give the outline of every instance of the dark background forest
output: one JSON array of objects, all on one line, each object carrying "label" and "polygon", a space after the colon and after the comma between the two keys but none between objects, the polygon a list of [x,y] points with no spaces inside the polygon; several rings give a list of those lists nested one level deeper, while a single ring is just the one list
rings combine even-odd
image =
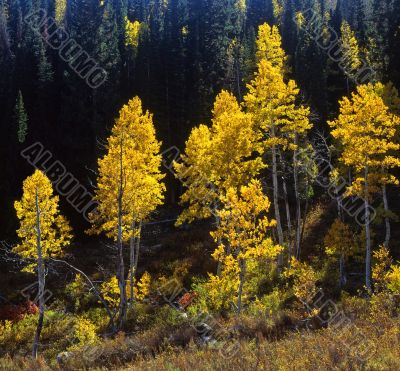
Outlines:
[{"label": "dark background forest", "polygon": [[[38,140],[84,185],[90,190],[95,179],[96,161],[103,152],[102,144],[112,126],[120,108],[127,100],[136,95],[140,96],[146,109],[154,113],[155,125],[164,150],[172,146],[182,149],[192,127],[202,122],[209,123],[213,101],[221,89],[229,89],[240,101],[255,69],[255,40],[258,25],[265,22],[279,26],[285,51],[289,56],[290,75],[299,83],[304,101],[312,108],[314,125],[317,130],[324,131],[326,120],[337,115],[337,102],[349,89],[344,73],[340,69],[318,45],[311,36],[297,27],[294,19],[296,12],[310,10],[326,28],[328,39],[334,37],[333,30],[340,36],[340,26],[345,19],[355,31],[360,46],[369,56],[369,62],[382,82],[392,81],[396,87],[400,87],[400,0],[135,0],[68,0],[59,23],[76,42],[107,71],[107,81],[95,90],[77,75],[24,19],[32,10],[45,9],[49,17],[56,17],[56,6],[62,7],[62,0],[0,0],[0,226],[0,239],[13,238],[16,224],[13,202],[20,197],[22,180],[33,172],[33,168],[20,155],[21,150]],[[27,135],[23,142],[19,141],[16,107],[20,91],[28,121]],[[139,42],[134,46],[126,43],[126,19],[131,22],[140,21]],[[82,231],[87,227],[83,218],[62,200],[63,206],[76,231]],[[169,174],[169,181],[167,204],[175,205],[179,195],[178,183]]]}]

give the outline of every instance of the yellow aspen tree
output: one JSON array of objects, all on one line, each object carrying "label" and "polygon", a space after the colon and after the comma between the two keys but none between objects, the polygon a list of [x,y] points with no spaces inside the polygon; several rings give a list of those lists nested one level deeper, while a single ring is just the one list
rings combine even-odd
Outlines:
[{"label": "yellow aspen tree", "polygon": [[264,166],[259,156],[251,156],[261,150],[258,142],[259,134],[254,130],[252,116],[242,110],[235,97],[227,91],[222,91],[217,97],[213,109],[212,127],[201,125],[193,129],[185,147],[185,152],[181,157],[183,161],[174,163],[177,178],[181,180],[186,189],[181,198],[181,203],[189,205],[178,218],[178,223],[215,216],[219,206],[220,196],[224,194],[229,187],[237,188],[245,184],[252,178],[257,175]]},{"label": "yellow aspen tree", "polygon": [[343,59],[340,63],[346,76],[347,88],[347,92],[349,95],[349,81],[361,66],[362,64],[360,57],[360,52],[358,42],[355,33],[351,29],[350,25],[345,21],[343,21],[340,28],[341,32],[340,45],[342,52]]},{"label": "yellow aspen tree", "polygon": [[59,197],[54,194],[51,182],[42,171],[36,170],[33,175],[26,178],[23,184],[23,194],[21,200],[15,202],[15,209],[20,223],[20,227],[17,232],[20,242],[13,250],[21,256],[29,260],[34,260],[34,263],[29,264],[24,270],[30,272],[37,271],[39,315],[38,323],[33,344],[32,354],[34,358],[37,358],[41,332],[43,327],[45,308],[45,270],[47,259],[62,255],[62,248],[67,246],[70,242],[72,238],[71,229],[66,219],[60,214],[59,207]]},{"label": "yellow aspen tree", "polygon": [[127,299],[123,249],[123,243],[130,241],[130,263],[129,276],[131,293],[130,297],[132,303],[134,296],[134,278],[138,262],[142,221],[147,219],[156,208],[163,203],[163,195],[165,187],[162,181],[164,176],[161,172],[161,159],[160,151],[161,143],[157,141],[152,116],[148,111],[144,112],[139,98],[135,97],[122,107],[106,145],[106,155],[98,161],[99,171],[95,199],[99,205],[92,217],[93,224],[92,233],[104,233],[117,242],[118,254],[117,277],[120,291],[119,326],[122,327],[125,320],[127,307]]},{"label": "yellow aspen tree", "polygon": [[[373,85],[369,85],[373,90],[376,94],[380,96],[391,113],[398,115],[400,114],[400,100],[398,90],[394,87],[393,83],[390,82],[386,84],[378,83]],[[393,215],[390,209],[387,194],[387,187],[386,182],[382,182],[382,197],[384,210],[385,214],[384,218],[385,222],[385,235],[384,246],[389,249],[389,245],[391,237],[391,230],[390,215]],[[397,130],[396,141],[399,142],[400,134],[399,130]],[[387,172],[387,169],[382,169],[382,173],[383,177]]]},{"label": "yellow aspen tree", "polygon": [[[242,307],[242,298],[246,272],[246,263],[248,259],[260,258],[267,259],[274,259],[281,252],[282,247],[275,244],[269,235],[269,231],[275,226],[275,220],[269,220],[265,214],[269,211],[270,204],[268,197],[263,194],[261,182],[257,180],[251,180],[247,186],[240,187],[239,195],[237,189],[230,187],[222,198],[225,207],[217,212],[220,219],[220,224],[217,230],[211,234],[215,241],[220,244],[212,255],[217,261],[222,261],[224,265],[229,266],[226,270],[230,272],[234,271],[238,272],[237,312],[240,314]],[[229,245],[230,254],[226,256],[226,244]],[[209,278],[213,279],[212,274]]]},{"label": "yellow aspen tree", "polygon": [[374,92],[373,84],[359,86],[350,98],[344,97],[340,102],[340,113],[337,119],[328,123],[332,129],[332,135],[341,144],[342,152],[339,159],[342,164],[354,170],[356,179],[348,190],[349,195],[358,195],[364,198],[364,216],[366,244],[365,275],[365,282],[367,289],[371,291],[371,250],[370,205],[373,195],[379,192],[383,184],[398,183],[394,176],[388,175],[382,176],[382,169],[388,170],[400,166],[400,160],[394,153],[400,149],[400,144],[395,143],[394,139],[400,123],[400,118],[390,113],[382,98]]},{"label": "yellow aspen tree", "polygon": [[282,47],[282,41],[281,36],[279,30],[277,26],[271,26],[266,23],[260,25],[258,29],[258,35],[256,41],[256,45],[257,49],[256,54],[256,59],[259,63],[263,58],[270,62],[272,66],[276,68],[283,73],[286,69],[287,57]]},{"label": "yellow aspen tree", "polygon": [[65,17],[67,6],[67,0],[56,0],[55,3],[55,20],[58,25],[61,25],[63,22]]},{"label": "yellow aspen tree", "polygon": [[[281,45],[281,39],[277,29],[263,24],[259,29],[257,44],[258,48],[257,52],[258,64],[254,79],[248,85],[248,93],[244,98],[244,104],[248,112],[252,114],[256,126],[263,136],[263,143],[265,150],[270,150],[272,157],[273,200],[278,239],[278,243],[282,246],[284,245],[284,237],[279,206],[278,156],[280,149],[293,151],[293,157],[295,188],[297,210],[296,249],[298,255],[300,248],[301,214],[298,184],[297,157],[297,152],[300,136],[304,136],[311,127],[308,117],[310,109],[296,104],[299,93],[296,83],[292,80],[285,82],[285,67],[286,57]],[[281,267],[283,263],[283,255],[279,257]]]},{"label": "yellow aspen tree", "polygon": [[346,282],[345,265],[348,258],[354,253],[357,248],[357,244],[355,241],[356,239],[349,226],[339,219],[336,219],[330,228],[327,234],[324,239],[325,252],[329,256],[337,257],[339,261],[339,286],[340,288],[344,286]]}]

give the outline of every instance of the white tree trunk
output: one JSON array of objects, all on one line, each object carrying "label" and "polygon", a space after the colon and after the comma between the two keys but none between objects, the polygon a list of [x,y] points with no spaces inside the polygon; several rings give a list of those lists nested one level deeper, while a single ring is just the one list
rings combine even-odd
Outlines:
[{"label": "white tree trunk", "polygon": [[390,211],[389,206],[387,194],[387,189],[386,185],[383,185],[382,189],[383,199],[384,209],[386,214],[385,219],[385,238],[384,245],[387,250],[389,247],[390,240],[391,236],[391,228],[390,219],[388,215]]},{"label": "white tree trunk", "polygon": [[[295,150],[293,154],[293,165],[294,187],[296,203],[296,236],[295,240],[296,258],[299,259],[300,255],[300,250],[301,230],[302,226],[301,219],[301,202],[299,193],[298,180],[298,175],[297,154],[297,150]],[[295,145],[297,145],[297,136],[296,134]]]},{"label": "white tree trunk", "polygon": [[35,200],[36,206],[36,233],[37,239],[36,243],[37,253],[37,263],[38,285],[39,316],[38,321],[37,327],[34,339],[32,353],[33,358],[37,358],[38,354],[38,350],[40,342],[40,336],[42,331],[44,319],[45,305],[44,299],[45,287],[45,274],[43,257],[42,253],[41,238],[41,228],[40,215],[39,200],[38,191],[36,190]]},{"label": "white tree trunk", "polygon": [[365,282],[367,290],[370,292],[372,288],[371,283],[371,240],[370,221],[369,198],[369,184],[368,179],[369,173],[368,164],[365,167],[365,193],[364,197],[365,217],[365,221],[366,243],[366,248],[365,271]]},{"label": "white tree trunk", "polygon": [[134,274],[135,254],[135,245],[136,241],[135,232],[136,224],[134,220],[132,223],[131,229],[132,229],[131,233],[130,244],[130,261],[129,268],[130,294],[129,307],[131,308],[133,304],[134,300],[134,284],[133,280]]},{"label": "white tree trunk", "polygon": [[123,147],[123,139],[121,139],[120,148],[120,174],[118,194],[118,228],[117,243],[118,255],[117,276],[119,289],[120,293],[119,314],[119,321],[118,325],[119,329],[123,328],[126,319],[127,305],[126,285],[125,276],[125,272],[123,250],[123,235],[122,228],[123,218],[122,220],[123,212]]},{"label": "white tree trunk", "polygon": [[[272,167],[273,189],[273,193],[274,207],[275,217],[277,225],[276,228],[277,228],[278,240],[279,245],[284,246],[284,239],[282,227],[281,220],[279,205],[279,186],[278,181],[277,158],[277,150],[275,144],[272,147]],[[278,268],[283,268],[283,251],[278,258]],[[273,124],[272,126],[271,132],[274,139],[275,137],[275,129]]]},{"label": "white tree trunk", "polygon": [[242,296],[244,283],[246,270],[246,262],[244,259],[240,259],[239,264],[240,268],[239,281],[239,286],[237,304],[237,313],[239,314],[241,313],[242,305]]},{"label": "white tree trunk", "polygon": [[282,177],[282,183],[285,202],[286,216],[287,222],[287,226],[288,232],[287,230],[288,238],[288,259],[289,265],[290,267],[290,263],[292,254],[292,224],[291,220],[290,207],[288,197],[287,186],[286,181],[284,177]]}]

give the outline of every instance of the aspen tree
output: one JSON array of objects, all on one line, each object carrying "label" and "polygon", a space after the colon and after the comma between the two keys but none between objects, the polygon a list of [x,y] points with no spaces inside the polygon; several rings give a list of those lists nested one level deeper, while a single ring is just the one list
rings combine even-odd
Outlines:
[{"label": "aspen tree", "polygon": [[[301,220],[301,209],[298,185],[298,168],[297,153],[299,142],[299,137],[304,135],[311,127],[308,117],[310,109],[296,104],[299,91],[294,80],[289,80],[286,84],[284,75],[285,71],[286,56],[281,46],[281,39],[277,28],[263,24],[259,29],[257,44],[258,69],[253,80],[248,85],[248,93],[244,98],[244,104],[248,112],[252,114],[256,125],[263,135],[263,144],[265,148],[271,150],[272,161],[273,200],[275,217],[277,224],[278,243],[283,246],[284,238],[279,205],[278,156],[280,149],[293,151],[294,180],[296,200],[296,251],[300,250]],[[280,267],[283,263],[283,256],[280,256]]]},{"label": "aspen tree", "polygon": [[[374,92],[381,97],[391,113],[398,115],[400,114],[400,100],[398,91],[391,82],[387,83],[388,84],[377,83],[373,85],[370,85]],[[384,218],[385,222],[385,235],[384,246],[389,249],[389,245],[391,237],[391,229],[390,216],[393,215],[391,211],[389,206],[389,202],[387,194],[387,186],[385,182],[383,182],[382,187],[382,197],[384,210],[385,214]],[[400,133],[398,129],[396,137],[398,143]],[[382,173],[384,174],[388,171],[386,169],[382,169]]]},{"label": "aspen tree", "polygon": [[[265,215],[268,212],[270,205],[268,198],[264,195],[260,181],[256,180],[251,180],[248,186],[242,186],[239,192],[233,188],[228,189],[226,195],[222,198],[225,207],[217,212],[221,220],[219,228],[210,234],[219,245],[212,256],[218,261],[223,260],[225,265],[233,265],[237,267],[239,283],[237,298],[237,311],[239,315],[242,308],[242,298],[246,272],[246,263],[249,258],[264,258],[273,259],[281,252],[282,247],[274,244],[273,239],[269,236],[269,232],[275,225],[275,220],[269,220]],[[230,250],[230,254],[226,256],[226,244],[229,244]],[[230,268],[226,271],[235,271],[235,269]]]},{"label": "aspen tree", "polygon": [[62,248],[67,246],[70,242],[72,238],[71,229],[66,219],[60,214],[59,207],[59,197],[53,194],[53,190],[51,182],[42,171],[36,170],[33,175],[26,178],[23,184],[23,194],[21,200],[15,202],[14,206],[20,223],[20,227],[17,232],[20,242],[13,250],[22,257],[36,261],[28,265],[24,270],[28,272],[37,272],[39,312],[38,323],[33,344],[32,354],[34,358],[37,358],[41,332],[43,327],[45,308],[45,293],[46,261],[50,258],[62,255]]},{"label": "aspen tree", "polygon": [[357,39],[354,32],[351,29],[349,24],[345,21],[343,21],[340,28],[341,32],[340,44],[342,51],[343,56],[342,67],[346,77],[347,87],[347,92],[349,95],[349,80],[355,75],[362,64],[360,57],[360,52]]},{"label": "aspen tree", "polygon": [[389,170],[400,166],[400,159],[392,153],[400,149],[400,145],[394,142],[395,137],[400,123],[400,118],[390,113],[382,98],[374,92],[373,84],[359,86],[350,98],[344,97],[340,102],[340,113],[337,119],[328,123],[333,128],[332,136],[338,140],[343,149],[339,160],[344,165],[354,170],[355,174],[355,180],[346,192],[350,195],[358,195],[364,198],[364,219],[366,239],[365,276],[366,289],[371,290],[371,234],[370,221],[372,196],[380,191],[382,184],[397,184],[397,179],[389,174],[382,176],[381,169]]},{"label": "aspen tree", "polygon": [[346,284],[345,264],[346,260],[353,254],[357,247],[357,244],[353,241],[355,241],[355,237],[352,232],[349,226],[339,219],[336,219],[330,228],[327,234],[324,239],[324,244],[327,255],[332,256],[338,257],[339,263],[339,287],[341,288]]},{"label": "aspen tree", "polygon": [[118,252],[117,277],[120,291],[119,312],[119,326],[122,327],[126,316],[127,300],[123,246],[124,242],[130,242],[130,267],[129,271],[130,293],[131,303],[133,300],[134,276],[137,269],[142,224],[158,206],[162,204],[165,187],[161,180],[165,177],[160,170],[162,159],[160,153],[161,143],[157,141],[152,116],[148,111],[144,112],[139,98],[135,97],[122,107],[106,145],[107,154],[98,161],[99,169],[95,199],[99,204],[96,213],[92,215],[93,227],[90,232],[99,234],[103,232],[117,242]]},{"label": "aspen tree", "polygon": [[178,219],[178,224],[187,221],[191,222],[196,218],[200,219],[215,215],[219,205],[220,197],[229,187],[237,188],[245,184],[261,170],[264,166],[259,156],[251,156],[262,150],[258,142],[259,134],[254,130],[252,116],[242,110],[235,97],[227,91],[222,91],[217,97],[213,109],[212,127],[204,125],[194,128],[187,142],[181,163],[174,163],[177,178],[181,179],[186,189],[181,198],[181,203],[189,205]]}]

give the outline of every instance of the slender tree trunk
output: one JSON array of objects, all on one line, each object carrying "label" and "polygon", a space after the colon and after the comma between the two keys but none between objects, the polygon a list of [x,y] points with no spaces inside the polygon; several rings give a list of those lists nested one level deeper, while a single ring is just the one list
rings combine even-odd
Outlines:
[{"label": "slender tree trunk", "polygon": [[132,232],[130,240],[130,261],[129,270],[130,290],[130,294],[129,307],[131,308],[133,304],[134,300],[134,285],[133,280],[134,274],[133,269],[134,271],[135,257],[135,242],[136,244],[135,238],[136,240],[135,234],[136,224],[134,220],[132,223]]},{"label": "slender tree trunk", "polygon": [[286,216],[287,222],[287,226],[288,232],[287,230],[288,236],[288,259],[289,265],[290,267],[290,263],[292,254],[292,227],[290,209],[289,202],[288,198],[287,185],[286,181],[284,177],[282,177],[282,183],[285,202]]},{"label": "slender tree trunk", "polygon": [[389,215],[389,207],[387,193],[387,189],[386,185],[383,185],[382,189],[383,199],[384,209],[386,214],[385,219],[385,238],[384,245],[387,250],[389,247],[390,240],[391,236],[391,227]]},{"label": "slender tree trunk", "polygon": [[345,285],[346,281],[345,272],[345,265],[344,254],[341,254],[339,260],[339,287],[341,288]]},{"label": "slender tree trunk", "polygon": [[[218,261],[217,270],[217,276],[220,277],[222,272],[222,261],[220,260]],[[220,225],[220,217],[216,216],[215,217],[216,228],[218,229]],[[218,246],[220,246],[222,242],[220,237],[218,237],[218,241],[217,242]]]},{"label": "slender tree trunk", "polygon": [[300,257],[301,252],[301,248],[304,237],[306,223],[307,221],[307,216],[309,208],[309,199],[310,198],[306,197],[306,201],[303,214],[301,232],[300,236],[300,240],[299,257]]},{"label": "slender tree trunk", "polygon": [[[296,254],[296,258],[299,259],[300,255],[300,250],[301,230],[302,226],[301,221],[301,202],[299,193],[298,180],[298,174],[297,155],[297,151],[296,149],[293,153],[293,165],[294,187],[296,202],[296,235],[295,242]],[[297,145],[298,140],[297,138],[297,134],[295,134],[295,140],[294,144]]]},{"label": "slender tree trunk", "polygon": [[[276,227],[278,236],[278,241],[279,245],[284,246],[284,239],[281,221],[279,206],[279,187],[278,182],[277,159],[277,150],[275,144],[272,147],[272,167],[273,189],[273,193],[274,205],[275,217],[277,225]],[[278,258],[278,269],[282,269],[283,265],[283,251]],[[272,123],[271,132],[271,137],[275,139],[275,127]]]},{"label": "slender tree trunk", "polygon": [[239,263],[240,269],[239,280],[240,278],[239,285],[238,295],[237,306],[237,313],[239,314],[241,313],[242,305],[242,296],[244,283],[246,270],[246,262],[244,259],[240,259]]},{"label": "slender tree trunk", "polygon": [[369,181],[368,183],[369,169],[367,164],[365,167],[365,197],[364,201],[365,213],[365,221],[366,241],[366,245],[365,274],[365,281],[366,287],[370,292],[372,288],[371,283],[371,240],[370,221],[369,198]]},{"label": "slender tree trunk", "polygon": [[96,297],[104,306],[106,310],[109,317],[110,321],[109,325],[111,326],[113,332],[115,332],[115,328],[114,319],[115,316],[112,312],[106,301],[102,296],[96,287],[91,279],[82,271],[66,261],[52,258],[51,261],[60,263],[64,264],[78,273],[84,277],[88,283],[91,289]]},{"label": "slender tree trunk", "polygon": [[119,315],[119,321],[118,325],[119,329],[123,328],[126,318],[127,306],[125,272],[123,250],[122,213],[123,214],[122,206],[123,196],[123,138],[120,145],[120,182],[118,192],[118,234],[117,238],[118,258],[118,262],[117,275],[119,288],[120,292]]},{"label": "slender tree trunk", "polygon": [[36,233],[37,239],[36,243],[37,251],[37,259],[38,281],[38,291],[39,311],[39,315],[38,322],[33,344],[32,355],[35,360],[38,356],[38,351],[42,329],[43,327],[45,307],[44,297],[45,289],[45,275],[43,257],[42,253],[41,238],[41,228],[40,215],[39,200],[38,191],[36,190],[36,229]]},{"label": "slender tree trunk", "polygon": [[240,75],[240,68],[239,57],[239,53],[238,46],[236,46],[235,49],[235,62],[236,80],[237,90],[238,94],[238,98],[239,102],[242,101],[241,85],[240,82],[241,82]]},{"label": "slender tree trunk", "polygon": [[136,247],[135,262],[134,269],[133,280],[135,283],[136,271],[137,273],[139,255],[140,249],[141,237],[142,221],[140,221],[139,224],[138,231],[138,235],[136,241]]}]

